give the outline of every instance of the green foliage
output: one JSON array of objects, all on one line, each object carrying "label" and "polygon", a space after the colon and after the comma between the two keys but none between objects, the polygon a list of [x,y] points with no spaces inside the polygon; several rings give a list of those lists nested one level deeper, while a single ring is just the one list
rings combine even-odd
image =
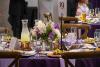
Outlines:
[{"label": "green foliage", "polygon": [[48,40],[49,33],[53,31],[52,30],[50,24],[48,24],[48,26],[46,28],[46,32],[42,33],[41,38],[43,40]]}]

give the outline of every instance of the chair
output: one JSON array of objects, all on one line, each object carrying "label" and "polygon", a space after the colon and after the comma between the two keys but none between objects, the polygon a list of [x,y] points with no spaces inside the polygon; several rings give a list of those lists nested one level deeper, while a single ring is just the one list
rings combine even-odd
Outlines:
[{"label": "chair", "polygon": [[80,29],[84,30],[83,35],[82,33],[81,38],[85,39],[86,38],[87,38],[88,31],[89,29],[89,25],[85,24],[70,24],[66,23],[62,24],[62,34],[64,37],[66,33],[69,33],[66,31],[69,31],[65,29],[76,28],[77,29],[76,33],[77,31],[77,35],[79,38],[79,34],[78,29]]},{"label": "chair", "polygon": [[[84,28],[84,32],[81,36],[82,40],[83,39],[87,38],[87,34],[89,29],[89,25],[87,24],[74,24],[62,23],[62,27],[61,30],[62,28],[61,32],[64,37],[67,32],[68,34],[68,30],[65,29],[69,29],[73,27],[73,28],[82,29],[83,30]],[[65,67],[69,67],[67,66],[70,65],[70,67],[74,67],[74,66],[70,61],[69,59],[71,59],[67,57],[74,57],[74,54],[72,52],[72,56],[66,55],[68,54],[63,54],[62,57],[63,58],[65,63]],[[63,47],[65,51],[66,49],[64,45],[63,44],[62,48]],[[76,35],[79,35],[78,30],[77,31],[78,34]],[[78,54],[77,53],[77,55],[78,55]]]},{"label": "chair", "polygon": [[59,17],[59,20],[63,21],[65,23],[78,23],[78,18],[74,17]]}]

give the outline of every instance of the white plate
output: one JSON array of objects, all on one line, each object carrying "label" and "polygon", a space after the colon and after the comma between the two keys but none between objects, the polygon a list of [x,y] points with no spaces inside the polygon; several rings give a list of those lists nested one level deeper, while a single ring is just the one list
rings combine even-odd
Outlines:
[{"label": "white plate", "polygon": [[53,51],[42,51],[39,53],[44,54],[53,53]]},{"label": "white plate", "polygon": [[74,50],[69,50],[69,52],[78,52],[89,51],[93,51],[89,49],[72,49]]},{"label": "white plate", "polygon": [[85,45],[81,48],[86,49],[94,49],[97,48],[93,45],[89,44],[83,44]]},{"label": "white plate", "polygon": [[35,50],[31,50],[33,51],[23,51],[23,53],[20,53],[24,56],[31,56],[36,54]]}]

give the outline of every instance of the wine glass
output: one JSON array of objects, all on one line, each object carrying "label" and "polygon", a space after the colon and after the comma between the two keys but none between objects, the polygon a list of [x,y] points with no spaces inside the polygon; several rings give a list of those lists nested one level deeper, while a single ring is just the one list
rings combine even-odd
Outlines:
[{"label": "wine glass", "polygon": [[40,52],[42,51],[42,45],[40,40],[37,40],[36,43],[35,47],[36,55],[34,56],[40,56]]},{"label": "wine glass", "polygon": [[67,49],[69,51],[71,47],[71,43],[70,42],[66,42],[65,45],[65,46]]},{"label": "wine glass", "polygon": [[93,17],[94,15],[94,9],[90,9],[89,12],[90,17]]},{"label": "wine glass", "polygon": [[96,43],[97,45],[95,46],[100,47],[100,29],[96,29],[94,33],[94,37],[96,41]]},{"label": "wine glass", "polygon": [[95,8],[95,12],[96,16],[98,16],[100,8],[99,10],[99,8]]},{"label": "wine glass", "polygon": [[65,47],[68,49],[66,50],[70,50],[71,46],[76,43],[77,39],[76,33],[68,33],[68,35],[66,36],[65,43]]}]

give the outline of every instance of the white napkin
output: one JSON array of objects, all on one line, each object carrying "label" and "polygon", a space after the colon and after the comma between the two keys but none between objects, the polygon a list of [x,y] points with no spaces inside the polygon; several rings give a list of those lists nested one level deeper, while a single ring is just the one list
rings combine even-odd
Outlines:
[{"label": "white napkin", "polygon": [[65,63],[63,58],[59,58],[60,60],[60,67],[65,67]]}]

